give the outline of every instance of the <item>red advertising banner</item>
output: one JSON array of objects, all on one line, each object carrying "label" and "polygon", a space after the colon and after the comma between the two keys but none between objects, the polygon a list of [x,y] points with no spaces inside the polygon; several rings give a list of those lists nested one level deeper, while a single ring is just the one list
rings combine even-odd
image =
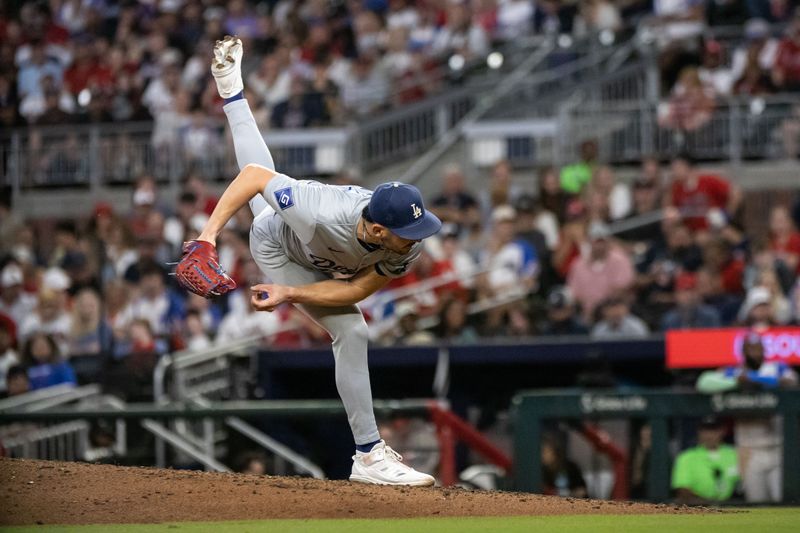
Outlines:
[{"label": "red advertising banner", "polygon": [[[666,333],[666,359],[668,368],[705,368],[737,365],[742,361],[742,341],[749,330],[740,328],[726,328],[721,329],[687,330],[673,330]],[[760,332],[764,343],[766,360],[780,360],[791,365],[800,365],[800,327],[787,327],[785,328],[773,328]]]}]

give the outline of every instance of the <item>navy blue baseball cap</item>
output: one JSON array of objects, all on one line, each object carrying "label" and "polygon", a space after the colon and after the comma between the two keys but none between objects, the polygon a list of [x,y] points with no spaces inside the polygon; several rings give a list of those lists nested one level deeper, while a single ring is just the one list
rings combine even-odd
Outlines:
[{"label": "navy blue baseball cap", "polygon": [[414,186],[397,182],[389,182],[376,187],[368,207],[369,214],[373,222],[380,224],[401,238],[412,240],[421,240],[435,234],[441,229],[442,223],[436,216],[425,209],[420,191]]}]

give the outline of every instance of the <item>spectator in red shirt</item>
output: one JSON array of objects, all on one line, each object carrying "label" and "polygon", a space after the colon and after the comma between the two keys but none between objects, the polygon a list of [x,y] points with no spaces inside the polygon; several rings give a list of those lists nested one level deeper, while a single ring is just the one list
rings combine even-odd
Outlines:
[{"label": "spectator in red shirt", "polygon": [[703,250],[704,265],[711,275],[714,293],[718,294],[739,295],[743,294],[743,278],[745,263],[742,259],[734,255],[731,245],[723,239],[719,238],[708,242]]},{"label": "spectator in red shirt", "polygon": [[565,222],[562,227],[558,243],[552,258],[552,264],[558,275],[562,278],[566,278],[574,262],[580,255],[581,244],[586,240],[586,234],[588,223],[585,205],[581,200],[575,199],[569,202],[565,210]]},{"label": "spectator in red shirt", "polygon": [[668,206],[674,207],[685,212],[685,224],[694,231],[707,230],[710,225],[707,217],[714,210],[721,210],[730,217],[735,213],[741,203],[741,190],[720,176],[712,174],[700,174],[692,166],[691,158],[686,155],[680,155],[672,161],[671,167],[672,175],[671,194],[666,197]]},{"label": "spectator in red shirt", "polygon": [[790,272],[796,272],[800,275],[800,234],[795,227],[790,215],[789,210],[784,206],[774,206],[770,214],[770,238],[769,247],[775,254],[776,259],[784,263]]},{"label": "spectator in red shirt", "polygon": [[91,47],[89,43],[84,42],[76,46],[72,65],[64,72],[64,82],[67,88],[72,95],[77,96],[81,91],[87,87],[95,65],[95,61],[92,55]]},{"label": "spectator in red shirt", "polygon": [[772,70],[772,80],[776,87],[782,90],[791,91],[800,91],[800,12],[797,12],[791,22],[786,31],[786,37],[779,43],[774,66]]}]

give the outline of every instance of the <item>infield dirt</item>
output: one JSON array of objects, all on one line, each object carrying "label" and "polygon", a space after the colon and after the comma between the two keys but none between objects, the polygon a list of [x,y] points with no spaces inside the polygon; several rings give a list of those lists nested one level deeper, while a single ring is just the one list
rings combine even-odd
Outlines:
[{"label": "infield dirt", "polygon": [[266,519],[275,518],[384,518],[407,517],[608,514],[660,514],[709,512],[711,510],[651,504],[559,498],[522,493],[475,491],[453,488],[417,488],[368,486],[342,481],[327,481],[304,478],[272,477],[234,474],[11,459],[0,459],[0,525],[123,523],[152,523],[186,521]]}]

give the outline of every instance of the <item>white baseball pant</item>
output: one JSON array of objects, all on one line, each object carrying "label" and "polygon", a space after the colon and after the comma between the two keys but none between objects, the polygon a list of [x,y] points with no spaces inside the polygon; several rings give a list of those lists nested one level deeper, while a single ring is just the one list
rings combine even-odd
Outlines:
[{"label": "white baseball pant", "polygon": [[[357,306],[327,307],[297,305],[301,310],[330,334],[335,362],[335,376],[337,389],[344,405],[356,444],[366,444],[380,439],[374,415],[368,367],[368,329],[364,318]],[[252,255],[262,272],[274,283],[291,286],[303,285],[329,279],[325,274],[291,262],[287,257],[280,240],[282,221],[260,194],[248,202],[255,218],[272,217],[269,223],[251,227],[250,246]],[[274,162],[270,152],[259,130],[246,100],[237,100],[223,106],[232,134],[237,163],[240,169],[251,162],[275,170]]]}]

